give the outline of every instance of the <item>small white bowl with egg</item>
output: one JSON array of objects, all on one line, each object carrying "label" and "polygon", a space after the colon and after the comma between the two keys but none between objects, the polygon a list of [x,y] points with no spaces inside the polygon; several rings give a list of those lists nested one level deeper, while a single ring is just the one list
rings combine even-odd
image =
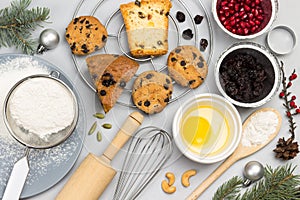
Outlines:
[{"label": "small white bowl with egg", "polygon": [[189,99],[179,108],[174,117],[172,128],[173,135],[176,145],[183,154],[188,158],[196,162],[206,164],[216,163],[225,159],[233,153],[237,147],[240,141],[242,133],[242,122],[239,114],[236,108],[227,100],[223,97],[215,94],[206,93],[197,95]]}]

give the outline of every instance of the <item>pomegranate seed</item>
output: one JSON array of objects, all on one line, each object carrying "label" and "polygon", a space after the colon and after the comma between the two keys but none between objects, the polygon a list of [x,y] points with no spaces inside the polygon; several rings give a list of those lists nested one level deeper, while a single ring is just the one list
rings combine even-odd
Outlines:
[{"label": "pomegranate seed", "polygon": [[245,28],[246,26],[245,22],[242,21],[240,24],[241,28]]},{"label": "pomegranate seed", "polygon": [[229,12],[225,12],[225,16],[227,17],[231,14]]},{"label": "pomegranate seed", "polygon": [[243,11],[239,13],[240,18],[241,17],[246,13]]},{"label": "pomegranate seed", "polygon": [[237,17],[239,16],[239,13],[235,13],[234,16]]},{"label": "pomegranate seed", "polygon": [[222,1],[221,4],[222,8],[223,7],[227,5],[227,1]]},{"label": "pomegranate seed", "polygon": [[252,27],[247,21],[245,24],[247,28],[251,28]]},{"label": "pomegranate seed", "polygon": [[249,31],[249,29],[248,28],[244,28],[243,32],[244,32],[245,35],[248,35]]},{"label": "pomegranate seed", "polygon": [[263,21],[264,17],[263,19],[263,16],[259,15],[258,17],[257,15],[257,19],[261,21]]},{"label": "pomegranate seed", "polygon": [[222,11],[221,9],[219,12],[220,15],[223,15],[224,13],[223,9]]},{"label": "pomegranate seed", "polygon": [[255,24],[256,26],[255,22],[254,22],[250,20],[249,23],[252,27],[256,29]]},{"label": "pomegranate seed", "polygon": [[237,34],[242,35],[243,33],[242,29],[240,28],[237,29]]},{"label": "pomegranate seed", "polygon": [[294,107],[295,106],[295,102],[293,101],[291,101],[290,104],[291,107]]},{"label": "pomegranate seed", "polygon": [[235,34],[236,34],[236,29],[232,29],[231,32]]},{"label": "pomegranate seed", "polygon": [[284,91],[283,93],[282,91],[279,95],[280,98],[283,98],[285,95]]},{"label": "pomegranate seed", "polygon": [[257,17],[259,14],[258,10],[256,9],[255,8],[253,12],[251,13],[255,14],[253,15]]},{"label": "pomegranate seed", "polygon": [[225,26],[229,25],[230,21],[228,20],[227,19],[224,23],[224,27]]},{"label": "pomegranate seed", "polygon": [[296,109],[296,112],[297,114],[300,113],[300,109]]},{"label": "pomegranate seed", "polygon": [[[236,22],[240,22],[240,21],[239,17],[237,20],[236,18]],[[239,24],[236,25],[239,26]]]},{"label": "pomegranate seed", "polygon": [[252,2],[251,5],[252,8],[256,7],[256,6],[255,2]]},{"label": "pomegranate seed", "polygon": [[244,8],[242,7],[240,10],[240,12],[244,12]]},{"label": "pomegranate seed", "polygon": [[228,6],[230,8],[234,7],[234,4],[233,3],[229,3]]},{"label": "pomegranate seed", "polygon": [[236,12],[233,10],[228,11],[231,13],[229,14],[234,14]]},{"label": "pomegranate seed", "polygon": [[254,27],[253,28],[252,26],[251,31],[253,34],[256,30],[256,28]]},{"label": "pomegranate seed", "polygon": [[240,5],[238,4],[236,4],[235,7],[235,11],[239,11],[239,9]]},{"label": "pomegranate seed", "polygon": [[230,9],[230,8],[226,6],[222,8],[224,9],[222,10],[226,11]]},{"label": "pomegranate seed", "polygon": [[232,30],[232,27],[230,26],[225,26],[226,29],[230,31]]},{"label": "pomegranate seed", "polygon": [[252,4],[251,3],[251,0],[247,0],[244,2],[248,5]]},{"label": "pomegranate seed", "polygon": [[262,9],[260,9],[258,10],[260,14],[263,14],[264,13]]},{"label": "pomegranate seed", "polygon": [[261,23],[261,22],[257,20],[256,19],[255,24],[260,25]]},{"label": "pomegranate seed", "polygon": [[233,20],[231,22],[230,20],[230,25],[233,26],[237,23],[235,22],[237,21]]},{"label": "pomegranate seed", "polygon": [[253,19],[253,14],[251,13],[248,14],[249,19]]},{"label": "pomegranate seed", "polygon": [[296,100],[296,96],[294,94],[291,98],[292,100]]},{"label": "pomegranate seed", "polygon": [[245,5],[244,8],[246,11],[250,11],[252,9],[247,5]]},{"label": "pomegranate seed", "polygon": [[255,0],[255,4],[258,5],[260,4],[260,0]]},{"label": "pomegranate seed", "polygon": [[242,16],[242,19],[246,19],[248,16],[249,15],[245,14]]}]

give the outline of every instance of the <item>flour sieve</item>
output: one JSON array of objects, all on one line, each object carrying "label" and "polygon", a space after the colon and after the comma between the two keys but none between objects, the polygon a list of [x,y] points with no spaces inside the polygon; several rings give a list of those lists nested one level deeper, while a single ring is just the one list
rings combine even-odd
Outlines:
[{"label": "flour sieve", "polygon": [[[29,148],[44,149],[53,147],[65,141],[72,133],[76,126],[78,118],[78,107],[77,100],[73,92],[64,82],[59,79],[59,72],[54,71],[47,75],[35,75],[26,77],[15,84],[8,93],[4,102],[4,121],[11,135],[19,142],[27,147],[26,150],[25,156],[15,163],[4,193],[3,200],[12,200],[19,199],[21,193],[29,170],[28,158],[29,152]],[[28,84],[34,84],[41,84],[40,87],[50,94],[56,93],[62,98],[68,99],[71,104],[69,108],[72,110],[72,115],[69,117],[70,123],[62,129],[47,135],[38,134],[33,132],[18,122],[11,112],[13,103],[14,102],[19,100],[17,95],[25,86],[29,87]],[[52,114],[57,116],[62,115],[61,110],[58,110],[59,106],[49,106]],[[38,95],[44,95],[45,93],[38,89],[36,93],[28,93],[28,97],[33,98]],[[35,109],[31,112],[37,112],[44,111],[42,106],[46,104],[41,104],[40,106],[34,105]],[[51,88],[44,88],[43,85],[50,83],[56,86]],[[30,115],[26,112],[25,118]],[[50,105],[50,101],[44,102]],[[56,124],[53,124],[54,129]],[[42,128],[44,126],[39,124]],[[41,129],[46,131],[46,126],[45,129]],[[24,101],[25,104],[28,101]]]}]

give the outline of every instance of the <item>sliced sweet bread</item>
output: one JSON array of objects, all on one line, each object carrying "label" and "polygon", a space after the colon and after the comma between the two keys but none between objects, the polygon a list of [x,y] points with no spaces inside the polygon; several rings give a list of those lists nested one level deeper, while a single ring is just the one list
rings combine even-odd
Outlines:
[{"label": "sliced sweet bread", "polygon": [[93,80],[96,87],[97,93],[105,113],[109,112],[109,111],[115,104],[122,93],[125,87],[127,82],[130,81],[138,69],[139,65],[138,63],[124,56],[109,55],[101,54],[87,58],[87,63],[89,70],[91,76]]},{"label": "sliced sweet bread", "polygon": [[120,5],[120,9],[123,17],[126,29],[128,39],[129,47],[131,54],[135,57],[154,56],[165,55],[168,51],[168,18],[169,12],[172,6],[171,2],[168,0],[143,0],[140,2],[138,1]]},{"label": "sliced sweet bread", "polygon": [[206,62],[200,51],[194,46],[180,46],[171,51],[168,58],[167,64],[170,77],[176,81],[180,85],[185,87],[189,87],[193,89],[201,85],[206,77],[208,72],[208,67]]}]

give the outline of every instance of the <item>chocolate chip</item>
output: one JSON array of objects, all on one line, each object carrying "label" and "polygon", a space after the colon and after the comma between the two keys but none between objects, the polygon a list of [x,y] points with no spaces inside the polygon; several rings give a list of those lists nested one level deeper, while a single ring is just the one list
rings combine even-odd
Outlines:
[{"label": "chocolate chip", "polygon": [[108,87],[110,86],[109,80],[103,80],[102,83],[103,86]]},{"label": "chocolate chip", "polygon": [[101,96],[105,96],[106,95],[106,91],[105,90],[101,90],[100,93]]},{"label": "chocolate chip", "polygon": [[164,102],[168,103],[169,102],[169,98],[165,98],[167,99],[164,99]]},{"label": "chocolate chip", "polygon": [[144,106],[149,107],[151,103],[149,103],[151,102],[147,100],[144,102]]},{"label": "chocolate chip", "polygon": [[171,58],[171,62],[173,62],[177,61],[177,59],[173,57]]},{"label": "chocolate chip", "polygon": [[169,89],[169,86],[166,84],[164,84],[164,89],[167,90]]},{"label": "chocolate chip", "polygon": [[138,16],[142,19],[145,18],[145,14],[144,16],[143,12],[138,12]]},{"label": "chocolate chip", "polygon": [[143,49],[146,47],[143,45],[139,45],[140,48]]},{"label": "chocolate chip", "polygon": [[136,5],[140,7],[141,6],[141,2],[138,0],[136,0],[135,2],[135,6]]},{"label": "chocolate chip", "polygon": [[170,80],[168,79],[166,79],[166,83],[169,84],[170,84]]},{"label": "chocolate chip", "polygon": [[103,74],[103,76],[108,77],[113,77],[113,75],[107,72]]},{"label": "chocolate chip", "polygon": [[107,41],[107,37],[108,36],[104,35],[102,37],[102,42],[106,42]]},{"label": "chocolate chip", "polygon": [[90,33],[87,33],[86,36],[88,38],[90,38]]},{"label": "chocolate chip", "polygon": [[181,51],[181,49],[179,48],[177,49],[175,49],[175,53],[180,53]]},{"label": "chocolate chip", "polygon": [[125,81],[121,81],[120,83],[120,87],[123,88],[127,87],[126,86],[126,82]]},{"label": "chocolate chip", "polygon": [[82,52],[86,54],[90,51],[87,49],[82,49]]},{"label": "chocolate chip", "polygon": [[202,38],[200,41],[200,51],[205,51],[208,45],[208,41],[206,39]]},{"label": "chocolate chip", "polygon": [[139,101],[138,104],[140,106],[142,106],[142,101]]},{"label": "chocolate chip", "polygon": [[152,15],[148,14],[148,19],[149,21],[152,17]]},{"label": "chocolate chip", "polygon": [[75,18],[73,22],[74,26],[79,20],[79,18]]},{"label": "chocolate chip", "polygon": [[186,64],[186,62],[185,61],[181,61],[180,64],[181,66],[185,66]]},{"label": "chocolate chip", "polygon": [[151,73],[147,74],[145,78],[147,79],[151,79],[153,76],[153,74],[149,74]]},{"label": "chocolate chip", "polygon": [[192,84],[197,81],[195,80],[190,80],[189,83],[190,86]]},{"label": "chocolate chip", "polygon": [[200,25],[203,19],[203,16],[200,15],[196,15],[194,18],[195,25],[196,23],[198,25],[199,23]]},{"label": "chocolate chip", "polygon": [[198,64],[197,62],[197,66],[200,68],[203,68],[204,65],[203,62],[199,62]]},{"label": "chocolate chip", "polygon": [[191,40],[192,39],[194,34],[193,33],[191,29],[187,29],[183,31],[182,36],[183,38],[187,40]]},{"label": "chocolate chip", "polygon": [[91,23],[87,20],[86,23],[87,24]]},{"label": "chocolate chip", "polygon": [[81,25],[79,29],[80,33],[82,33],[83,27]]},{"label": "chocolate chip", "polygon": [[92,24],[89,24],[85,26],[87,27],[85,28],[90,29],[92,26]]},{"label": "chocolate chip", "polygon": [[69,38],[70,36],[70,34],[66,34],[66,38]]},{"label": "chocolate chip", "polygon": [[157,43],[159,46],[164,44],[162,42],[160,39],[158,42],[157,40]]},{"label": "chocolate chip", "polygon": [[179,11],[176,13],[176,19],[179,20],[177,21],[181,23],[185,21],[185,14],[183,12]]},{"label": "chocolate chip", "polygon": [[164,9],[160,11],[160,15],[163,15],[164,13]]},{"label": "chocolate chip", "polygon": [[199,56],[199,60],[202,62],[204,62],[204,58],[201,56]]},{"label": "chocolate chip", "polygon": [[86,19],[87,18],[82,18],[84,19],[80,20],[80,23],[83,24]]},{"label": "chocolate chip", "polygon": [[77,43],[73,42],[70,48],[71,48],[71,49],[73,52],[76,48],[76,44]]},{"label": "chocolate chip", "polygon": [[169,14],[169,12],[166,12],[165,16],[168,16]]}]

